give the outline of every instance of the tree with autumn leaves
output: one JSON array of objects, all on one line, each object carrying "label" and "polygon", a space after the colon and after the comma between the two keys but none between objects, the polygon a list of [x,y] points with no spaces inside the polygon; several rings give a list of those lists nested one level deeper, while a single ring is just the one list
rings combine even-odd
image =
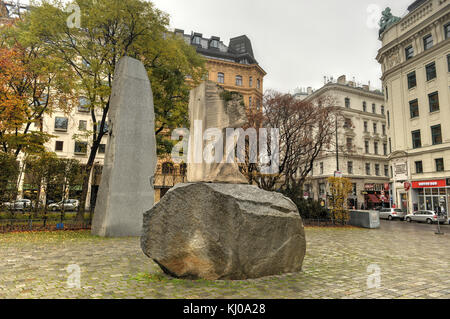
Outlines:
[{"label": "tree with autumn leaves", "polygon": [[[83,212],[91,173],[100,143],[107,130],[107,120],[109,108],[109,99],[114,78],[114,70],[120,58],[126,55],[139,59],[144,63],[151,81],[154,99],[157,138],[162,151],[169,151],[170,143],[163,143],[165,131],[178,127],[186,126],[188,121],[187,110],[190,89],[202,80],[206,72],[203,58],[180,37],[176,36],[168,30],[169,19],[166,13],[159,10],[150,2],[139,0],[77,0],[76,5],[79,9],[79,27],[69,23],[72,12],[67,13],[69,5],[55,0],[36,3],[6,32],[2,32],[1,36],[8,39],[8,48],[18,47],[26,49],[38,57],[45,55],[43,63],[54,80],[48,82],[48,87],[53,86],[54,90],[37,90],[36,98],[26,100],[34,102],[35,112],[27,112],[37,116],[25,118],[15,127],[26,127],[39,120],[41,115],[51,111],[52,107],[65,109],[68,113],[72,107],[77,106],[76,98],[83,97],[87,100],[94,128],[88,135],[90,147],[90,151],[84,173],[82,192],[80,216]],[[15,150],[23,150],[25,143],[16,143],[21,146]],[[63,92],[71,96],[58,99],[57,95],[63,97]],[[67,78],[67,82],[59,81],[60,76]],[[20,116],[17,102],[14,111]],[[51,107],[42,108],[42,101]],[[45,138],[45,134],[41,131],[38,135]],[[68,87],[68,91],[60,90]],[[67,84],[61,88],[57,86]],[[19,136],[21,131],[17,130]]]}]

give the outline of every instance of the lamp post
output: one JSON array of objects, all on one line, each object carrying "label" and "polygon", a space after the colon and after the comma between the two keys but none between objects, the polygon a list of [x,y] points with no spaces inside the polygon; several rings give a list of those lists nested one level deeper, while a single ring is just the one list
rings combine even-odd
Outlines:
[{"label": "lamp post", "polygon": [[335,120],[336,136],[336,158],[337,172],[339,172],[339,162],[338,145],[339,147],[338,142],[338,118],[336,114]]}]

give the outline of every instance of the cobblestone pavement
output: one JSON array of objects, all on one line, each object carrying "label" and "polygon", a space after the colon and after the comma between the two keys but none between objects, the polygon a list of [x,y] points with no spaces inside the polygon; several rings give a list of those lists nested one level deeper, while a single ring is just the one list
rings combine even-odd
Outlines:
[{"label": "cobblestone pavement", "polygon": [[[444,227],[445,236],[434,235],[435,226],[409,224],[402,222],[382,222],[381,229],[373,230],[350,228],[306,228],[307,242],[307,251],[302,272],[247,281],[217,282],[170,279],[161,273],[158,267],[142,254],[138,238],[110,239],[91,237],[88,232],[62,232],[0,235],[0,298],[291,298],[450,298],[450,227]],[[68,265],[77,264],[81,272],[80,288],[68,288]],[[380,272],[380,287],[368,288],[367,282],[373,283],[378,268]]]}]

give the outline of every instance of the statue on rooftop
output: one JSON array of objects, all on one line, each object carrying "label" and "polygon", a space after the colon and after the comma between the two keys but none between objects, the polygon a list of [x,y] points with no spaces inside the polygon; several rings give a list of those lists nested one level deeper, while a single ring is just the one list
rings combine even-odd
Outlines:
[{"label": "statue on rooftop", "polygon": [[391,12],[391,8],[389,7],[388,7],[382,12],[382,16],[379,23],[380,28],[379,32],[379,36],[389,27],[397,22],[402,18],[394,16]]}]

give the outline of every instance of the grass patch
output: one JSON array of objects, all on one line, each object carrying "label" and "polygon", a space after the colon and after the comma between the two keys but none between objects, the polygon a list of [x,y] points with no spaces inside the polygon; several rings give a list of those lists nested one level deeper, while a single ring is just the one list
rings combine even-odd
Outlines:
[{"label": "grass patch", "polygon": [[0,244],[15,243],[37,243],[41,244],[48,243],[61,243],[66,242],[89,241],[95,241],[106,240],[107,238],[96,236],[91,235],[90,230],[72,231],[47,231],[25,232],[14,232],[10,233],[0,234]]}]

